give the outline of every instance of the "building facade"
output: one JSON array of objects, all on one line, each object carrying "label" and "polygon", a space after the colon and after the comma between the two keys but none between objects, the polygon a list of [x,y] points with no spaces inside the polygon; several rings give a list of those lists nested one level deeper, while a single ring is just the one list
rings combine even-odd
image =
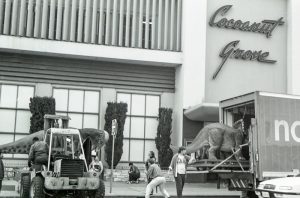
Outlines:
[{"label": "building facade", "polygon": [[[204,124],[218,120],[218,101],[241,94],[257,90],[300,95],[300,85],[298,78],[300,61],[297,57],[300,40],[297,36],[300,32],[299,17],[300,3],[296,0],[201,0],[29,0],[25,1],[13,0],[0,0],[0,131],[1,145],[24,137],[29,131],[30,116],[29,107],[29,98],[35,96],[50,96],[56,99],[56,113],[71,116],[70,126],[78,128],[104,128],[104,118],[107,102],[115,101],[128,103],[128,109],[124,132],[124,151],[121,162],[143,162],[147,157],[148,150],[156,151],[154,139],[156,135],[158,111],[159,107],[173,108],[172,144],[177,145],[185,144],[192,140]],[[21,162],[27,155],[5,155],[6,159],[13,165]]]}]

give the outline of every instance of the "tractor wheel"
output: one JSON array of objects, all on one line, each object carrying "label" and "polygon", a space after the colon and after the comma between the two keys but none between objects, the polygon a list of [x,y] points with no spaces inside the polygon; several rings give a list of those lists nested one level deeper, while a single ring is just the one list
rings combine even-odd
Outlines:
[{"label": "tractor wheel", "polygon": [[41,176],[37,176],[35,177],[34,177],[32,182],[31,187],[30,197],[33,198],[43,198],[45,197],[44,190],[44,178]]},{"label": "tractor wheel", "polygon": [[28,198],[30,193],[30,175],[22,175],[21,177],[20,194],[20,198]]},{"label": "tractor wheel", "polygon": [[104,198],[105,194],[105,185],[103,181],[103,180],[100,179],[100,182],[99,187],[96,191],[94,195],[94,198]]}]

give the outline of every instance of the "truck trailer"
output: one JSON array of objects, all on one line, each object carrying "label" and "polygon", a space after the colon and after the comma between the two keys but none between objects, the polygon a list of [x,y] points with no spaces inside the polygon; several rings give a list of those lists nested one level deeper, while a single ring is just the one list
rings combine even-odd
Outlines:
[{"label": "truck trailer", "polygon": [[[248,197],[256,197],[254,192],[260,182],[269,179],[290,176],[299,174],[300,162],[300,96],[263,92],[258,91],[220,101],[219,108],[219,114],[220,122],[230,126],[238,120],[243,119],[244,123],[244,131],[247,137],[245,143],[239,148],[246,160],[240,160],[235,157],[235,152],[230,156],[224,160],[216,162],[207,170],[202,172],[216,173],[221,180],[228,181],[229,190],[247,191]],[[196,163],[201,166],[201,161]],[[206,164],[212,163],[206,160]]]}]

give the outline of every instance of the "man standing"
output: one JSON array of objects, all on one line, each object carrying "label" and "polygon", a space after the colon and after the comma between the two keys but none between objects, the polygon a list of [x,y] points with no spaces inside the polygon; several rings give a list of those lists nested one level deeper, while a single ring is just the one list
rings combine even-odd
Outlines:
[{"label": "man standing", "polygon": [[186,176],[186,172],[187,166],[188,164],[192,163],[191,158],[187,155],[186,154],[186,148],[184,147],[180,147],[177,154],[174,155],[172,159],[170,164],[169,169],[171,172],[173,169],[173,174],[175,178],[177,193],[178,198],[182,198],[182,193],[185,181]]},{"label": "man standing", "polygon": [[4,165],[2,159],[3,159],[3,155],[4,154],[0,153],[0,191],[1,193],[2,185],[2,181],[4,177]]},{"label": "man standing", "polygon": [[41,141],[39,141],[38,137],[34,137],[33,140],[33,144],[30,149],[28,161],[28,165],[30,168],[32,164],[37,165],[47,165],[48,159],[48,154],[49,150],[48,146],[45,142]]},{"label": "man standing", "polygon": [[166,181],[165,177],[163,177],[160,167],[156,164],[155,163],[154,159],[149,159],[150,166],[147,172],[147,177],[149,178],[153,178],[149,184],[147,185],[146,189],[146,193],[145,198],[149,198],[150,196],[150,194],[154,187],[159,186],[161,192],[164,197],[166,198],[170,197],[168,193],[165,188],[165,185]]}]

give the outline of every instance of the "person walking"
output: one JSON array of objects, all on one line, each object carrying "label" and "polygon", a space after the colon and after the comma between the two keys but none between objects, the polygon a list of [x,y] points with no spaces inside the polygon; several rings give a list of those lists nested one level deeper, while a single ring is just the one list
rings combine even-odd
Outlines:
[{"label": "person walking", "polygon": [[166,190],[165,187],[166,180],[164,176],[163,178],[162,172],[159,166],[156,164],[155,163],[154,159],[152,158],[153,159],[149,159],[149,164],[150,164],[149,168],[147,172],[147,177],[153,178],[150,183],[149,182],[146,188],[146,193],[145,198],[149,198],[150,196],[151,190],[152,192],[154,187],[159,186],[159,188],[163,196],[166,198],[170,197],[170,196]]},{"label": "person walking", "polygon": [[0,153],[0,191],[1,193],[2,185],[2,181],[4,177],[4,165],[2,159],[3,159],[3,155],[4,154]]},{"label": "person walking", "polygon": [[[150,164],[149,160],[152,159],[154,160],[154,163],[156,163],[156,159],[155,154],[153,151],[151,151],[148,153],[148,157],[149,157],[145,163],[145,172],[147,176],[147,172],[151,164]],[[148,184],[150,183],[153,178],[149,177],[147,177],[147,180]],[[153,195],[153,190],[152,190],[150,195]]]},{"label": "person walking", "polygon": [[186,155],[186,148],[182,146],[182,147],[179,148],[178,153],[174,155],[172,159],[169,167],[169,171],[173,171],[173,173],[175,180],[176,184],[177,196],[178,198],[182,198],[182,193],[185,182],[186,175],[187,165],[193,162],[190,156]]}]

